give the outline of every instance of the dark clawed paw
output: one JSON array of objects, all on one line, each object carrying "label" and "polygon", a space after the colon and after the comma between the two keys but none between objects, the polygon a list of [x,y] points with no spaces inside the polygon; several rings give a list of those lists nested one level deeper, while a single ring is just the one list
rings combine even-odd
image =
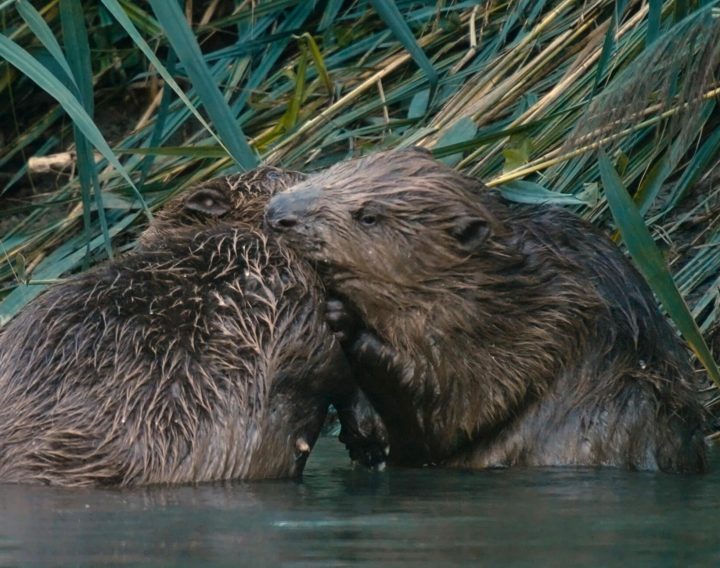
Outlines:
[{"label": "dark clawed paw", "polygon": [[356,387],[351,396],[339,402],[338,411],[341,427],[339,441],[345,445],[353,462],[372,469],[382,470],[389,454],[389,434],[383,421],[366,395],[362,390]]},{"label": "dark clawed paw", "polygon": [[380,354],[383,350],[384,346],[377,336],[371,332],[365,331],[360,333],[353,345],[353,350],[360,354]]},{"label": "dark clawed paw", "polygon": [[331,298],[326,301],[325,306],[325,318],[329,326],[341,343],[344,344],[350,341],[355,334],[358,326],[358,318],[346,305],[343,301],[336,298]]},{"label": "dark clawed paw", "polygon": [[388,455],[387,451],[388,447],[382,448],[376,445],[370,445],[372,446],[348,448],[350,457],[353,464],[358,464],[369,469],[381,471],[385,469]]},{"label": "dark clawed paw", "polygon": [[339,437],[340,442],[344,444],[347,449],[352,462],[371,469],[383,470],[389,454],[389,447],[387,433],[384,426],[379,418],[374,419],[370,418],[372,424],[364,423],[364,427],[370,429],[361,431],[355,428],[351,433],[346,430],[342,430]]},{"label": "dark clawed paw", "polygon": [[362,331],[357,337],[350,347],[350,353],[359,360],[374,365],[387,365],[391,363],[393,359],[393,350],[385,344],[373,333],[369,331]]}]

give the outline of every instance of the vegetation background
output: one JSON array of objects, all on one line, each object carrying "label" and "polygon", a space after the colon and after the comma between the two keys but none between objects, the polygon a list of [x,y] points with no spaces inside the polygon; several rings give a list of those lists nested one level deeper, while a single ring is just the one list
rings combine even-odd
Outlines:
[{"label": "vegetation background", "polygon": [[[204,179],[247,169],[261,162],[309,171],[380,148],[422,144],[448,163],[483,180],[515,202],[562,204],[608,230],[633,258],[696,356],[699,371],[720,382],[712,351],[720,353],[720,171],[720,123],[718,69],[720,62],[720,0],[148,0],[0,0],[0,326],[51,283],[129,249],[152,211],[177,192]],[[709,409],[720,405],[717,389],[708,382],[706,398]]]}]

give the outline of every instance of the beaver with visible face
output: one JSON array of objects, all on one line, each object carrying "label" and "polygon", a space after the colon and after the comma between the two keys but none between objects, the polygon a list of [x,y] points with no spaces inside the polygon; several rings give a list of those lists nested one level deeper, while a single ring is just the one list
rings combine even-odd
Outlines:
[{"label": "beaver with visible face", "polygon": [[[270,200],[265,222],[302,256],[315,262],[329,288],[354,310],[365,325],[347,345],[360,384],[384,420],[390,434],[390,463],[409,465],[436,464],[457,467],[599,465],[677,472],[697,472],[705,469],[704,411],[697,401],[687,354],[655,303],[653,295],[634,267],[603,234],[569,212],[549,207],[511,208],[479,183],[452,170],[418,149],[380,153],[331,167]],[[333,318],[347,321],[348,311],[336,307]]]},{"label": "beaver with visible face", "polygon": [[0,482],[42,482],[60,485],[128,485],[290,477],[299,475],[320,430],[330,402],[353,400],[355,390],[341,347],[328,328],[318,307],[323,303],[322,288],[314,272],[290,251],[280,247],[261,231],[262,213],[272,193],[302,179],[301,174],[267,167],[242,175],[214,180],[186,192],[168,204],[140,237],[138,250],[49,288],[0,332]]}]

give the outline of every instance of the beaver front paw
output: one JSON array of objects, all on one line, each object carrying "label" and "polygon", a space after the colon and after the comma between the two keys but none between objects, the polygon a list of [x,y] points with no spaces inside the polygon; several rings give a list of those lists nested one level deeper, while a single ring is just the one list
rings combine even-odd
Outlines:
[{"label": "beaver front paw", "polygon": [[350,405],[337,409],[341,424],[339,439],[347,448],[352,461],[369,468],[383,469],[389,453],[389,438],[384,423],[362,391],[357,390]]},{"label": "beaver front paw", "polygon": [[343,347],[350,345],[355,340],[361,326],[361,321],[357,314],[342,300],[335,298],[329,298],[325,304],[325,318],[329,326]]}]

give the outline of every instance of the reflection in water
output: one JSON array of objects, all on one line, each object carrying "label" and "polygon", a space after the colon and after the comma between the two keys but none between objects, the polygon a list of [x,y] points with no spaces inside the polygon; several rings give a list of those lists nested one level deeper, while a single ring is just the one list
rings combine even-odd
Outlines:
[{"label": "reflection in water", "polygon": [[185,487],[126,490],[71,490],[32,486],[0,486],[0,565],[96,566],[101,565],[248,566],[441,565],[475,564],[520,566],[553,565],[720,565],[717,512],[720,507],[720,463],[707,476],[676,476],[608,470],[504,470],[477,472],[434,470],[389,470],[381,473],[350,469],[340,444],[331,439],[323,439],[311,458],[303,482],[232,483]]}]

